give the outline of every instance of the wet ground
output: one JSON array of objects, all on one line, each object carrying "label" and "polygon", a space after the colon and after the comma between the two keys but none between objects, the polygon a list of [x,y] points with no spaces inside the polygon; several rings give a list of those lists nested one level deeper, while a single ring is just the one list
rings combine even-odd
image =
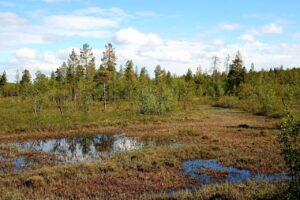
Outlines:
[{"label": "wet ground", "polygon": [[[76,130],[63,132],[43,132],[15,135],[5,135],[0,138],[0,193],[13,194],[17,193],[30,199],[41,199],[49,197],[72,199],[82,199],[106,197],[115,197],[115,199],[129,199],[133,196],[148,195],[164,193],[173,193],[184,191],[195,193],[206,193],[209,187],[213,195],[217,187],[221,193],[225,190],[230,192],[233,187],[238,189],[234,194],[248,195],[248,191],[256,192],[253,187],[263,190],[268,190],[270,185],[283,183],[289,178],[281,172],[286,171],[276,140],[276,121],[260,116],[254,116],[243,112],[206,106],[202,108],[183,115],[174,116],[147,123],[142,122],[130,123],[125,126],[106,126],[102,128],[94,127],[80,130],[81,137]],[[118,134],[110,135],[110,133],[123,133],[127,134]],[[248,184],[247,180],[257,180],[252,182]],[[221,184],[223,183],[242,183],[240,184]],[[75,164],[88,161],[90,163]],[[92,136],[95,133],[105,133]],[[277,180],[282,183],[272,183]]]},{"label": "wet ground", "polygon": [[113,155],[120,152],[140,149],[142,148],[176,144],[175,142],[155,140],[150,138],[146,139],[143,139],[135,137],[128,137],[123,134],[107,135],[98,134],[91,136],[84,136],[66,137],[53,139],[33,140],[18,142],[12,142],[4,144],[7,149],[1,150],[0,148],[0,173],[15,172],[19,172],[33,169],[38,166],[53,165],[60,163],[72,163],[100,161]]},{"label": "wet ground", "polygon": [[257,173],[249,170],[241,169],[236,168],[232,166],[228,167],[222,165],[216,160],[193,160],[191,161],[186,161],[183,163],[184,169],[184,174],[198,180],[201,185],[213,184],[224,183],[224,182],[229,183],[237,183],[246,182],[250,180],[263,181],[283,181],[288,179],[288,177],[285,173],[273,174],[269,174]]}]

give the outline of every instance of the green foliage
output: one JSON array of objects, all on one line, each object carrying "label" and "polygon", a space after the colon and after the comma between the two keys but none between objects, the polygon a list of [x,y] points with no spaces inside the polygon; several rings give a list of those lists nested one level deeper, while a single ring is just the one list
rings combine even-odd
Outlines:
[{"label": "green foliage", "polygon": [[2,94],[4,97],[17,96],[18,96],[18,89],[19,89],[17,84],[9,83],[5,84],[2,88]]},{"label": "green foliage", "polygon": [[6,71],[5,73],[5,70],[1,76],[0,74],[0,89],[4,87],[7,83]]},{"label": "green foliage", "polygon": [[187,110],[193,98],[198,97],[208,97],[220,106],[233,107],[240,108],[247,111],[259,114],[280,117],[283,113],[282,99],[290,101],[294,109],[299,110],[300,98],[300,69],[283,70],[282,68],[266,71],[262,70],[257,72],[253,69],[247,72],[245,68],[239,51],[230,65],[229,60],[227,56],[226,67],[230,68],[229,73],[218,71],[219,60],[218,56],[213,58],[212,74],[203,73],[199,67],[194,75],[190,68],[183,76],[177,76],[157,65],[154,71],[155,78],[151,78],[148,73],[146,67],[141,68],[140,73],[136,68],[132,60],[128,60],[125,64],[124,68],[116,69],[117,63],[116,51],[110,43],[105,46],[100,67],[96,69],[94,56],[90,45],[84,44],[80,50],[80,55],[73,49],[67,61],[62,64],[49,78],[39,72],[33,84],[28,70],[24,71],[20,84],[17,77],[17,83],[3,84],[6,80],[5,72],[0,78],[0,86],[2,92],[2,96],[16,96],[21,93],[23,97],[29,97],[39,105],[48,104],[55,105],[62,115],[66,104],[70,100],[70,105],[87,113],[94,102],[101,102],[104,111],[112,104],[116,110],[119,108],[119,102],[126,101],[134,107],[135,101],[139,102],[138,106],[142,113],[146,114],[151,113],[161,114],[172,110],[172,106],[168,107],[169,103],[164,103],[165,99],[175,99],[175,103],[183,110]]},{"label": "green foliage", "polygon": [[135,82],[137,78],[135,73],[134,70],[134,65],[132,61],[133,60],[129,60],[126,62],[125,75],[126,81],[130,84],[134,84],[134,82]]},{"label": "green foliage", "polygon": [[188,108],[189,104],[189,103],[194,95],[195,94],[195,90],[193,82],[189,81],[187,81],[184,79],[177,79],[176,82],[176,87],[175,85],[176,91],[178,102],[183,106],[181,107],[185,110]]},{"label": "green foliage", "polygon": [[291,194],[290,199],[300,199],[300,122],[297,122],[293,116],[292,117],[291,113],[287,112],[287,116],[286,117],[282,123],[282,127],[281,132],[278,137],[278,140],[280,144],[281,148],[281,152],[284,157],[286,164],[288,168],[290,177],[291,177],[290,182],[289,188],[290,196]]},{"label": "green foliage", "polygon": [[117,58],[115,53],[115,49],[113,47],[111,43],[108,43],[105,47],[105,51],[103,52],[103,56],[101,60],[102,62],[102,66],[106,69],[111,73],[111,77],[114,77],[116,70],[117,63],[116,65]]},{"label": "green foliage", "polygon": [[136,95],[136,104],[138,108],[139,113],[144,114],[162,114],[170,112],[174,110],[175,104],[175,98],[172,92],[167,88],[162,89],[155,86],[150,87],[145,86],[147,87],[140,87],[137,92]]},{"label": "green foliage", "polygon": [[240,53],[239,51],[236,55],[235,59],[233,60],[231,65],[230,66],[230,67],[227,79],[227,85],[228,93],[233,94],[235,94],[235,91],[244,80],[246,72],[246,70],[243,64],[242,58]]},{"label": "green foliage", "polygon": [[23,93],[24,95],[24,93],[31,84],[31,76],[29,70],[25,69],[23,72],[22,77],[20,83],[21,89],[21,93]]}]

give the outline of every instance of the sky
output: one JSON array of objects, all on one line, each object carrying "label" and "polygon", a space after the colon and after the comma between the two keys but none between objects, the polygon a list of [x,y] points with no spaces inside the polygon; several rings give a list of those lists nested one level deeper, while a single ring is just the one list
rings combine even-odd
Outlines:
[{"label": "sky", "polygon": [[237,0],[0,0],[0,73],[5,70],[10,81],[13,81],[17,70],[21,72],[25,69],[29,69],[33,75],[38,70],[47,74],[59,67],[68,57],[72,48],[78,52],[84,43],[90,44],[99,66],[101,57],[105,44],[111,42],[116,49],[119,66],[125,64],[131,58],[138,68],[146,66],[151,75],[157,64],[177,75],[184,74],[190,67],[194,72],[198,67],[208,74],[212,65],[212,57],[216,56],[220,58],[219,69],[224,70],[224,63],[227,56],[234,58],[237,51],[241,52],[245,66],[248,70],[253,62],[256,70],[274,68],[282,65],[286,68],[300,66],[300,0],[253,0],[249,1]]}]

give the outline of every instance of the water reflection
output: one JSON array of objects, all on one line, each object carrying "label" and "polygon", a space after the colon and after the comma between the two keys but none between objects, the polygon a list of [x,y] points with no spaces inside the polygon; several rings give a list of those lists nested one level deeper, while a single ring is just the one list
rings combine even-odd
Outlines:
[{"label": "water reflection", "polygon": [[285,173],[273,174],[269,174],[255,173],[251,171],[247,170],[240,169],[233,167],[227,167],[223,166],[216,160],[194,160],[192,161],[187,161],[183,163],[184,167],[184,174],[190,176],[199,180],[201,184],[205,185],[206,184],[213,184],[225,182],[230,183],[234,183],[245,182],[249,180],[266,181],[282,181],[290,179]]},{"label": "water reflection", "polygon": [[20,149],[45,153],[52,153],[56,154],[59,159],[64,162],[72,163],[77,162],[98,160],[104,157],[107,157],[115,153],[125,151],[133,150],[142,148],[146,146],[153,146],[157,145],[158,141],[152,140],[143,140],[136,138],[131,138],[124,135],[96,135],[94,136],[83,136],[53,139],[29,141],[14,144]]}]

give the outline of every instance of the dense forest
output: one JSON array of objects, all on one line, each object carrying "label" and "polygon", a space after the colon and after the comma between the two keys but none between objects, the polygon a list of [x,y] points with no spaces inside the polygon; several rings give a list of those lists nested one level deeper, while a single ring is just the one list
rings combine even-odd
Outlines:
[{"label": "dense forest", "polygon": [[199,97],[207,99],[217,106],[239,108],[253,113],[278,117],[282,115],[286,106],[294,110],[299,110],[300,100],[300,68],[283,69],[283,67],[273,69],[256,71],[253,63],[249,72],[244,65],[241,53],[237,52],[233,60],[225,62],[226,71],[220,71],[220,59],[216,56],[212,58],[211,73],[203,73],[200,68],[194,73],[189,69],[185,75],[179,76],[165,70],[158,64],[154,70],[155,78],[150,78],[146,68],[138,69],[130,59],[117,70],[117,59],[115,50],[110,42],[105,48],[99,69],[95,63],[95,57],[92,52],[92,47],[87,44],[82,45],[79,56],[73,49],[67,60],[49,77],[39,71],[35,75],[34,81],[28,69],[24,70],[20,78],[17,72],[15,83],[8,83],[5,71],[0,77],[0,90],[3,97],[20,96],[24,100],[31,100],[34,113],[38,118],[44,107],[54,105],[62,116],[67,108],[71,107],[88,113],[94,102],[101,102],[101,110],[105,111],[108,106],[118,109],[125,102],[129,103],[131,111],[143,114],[163,114],[176,109],[188,109],[192,99]]}]

